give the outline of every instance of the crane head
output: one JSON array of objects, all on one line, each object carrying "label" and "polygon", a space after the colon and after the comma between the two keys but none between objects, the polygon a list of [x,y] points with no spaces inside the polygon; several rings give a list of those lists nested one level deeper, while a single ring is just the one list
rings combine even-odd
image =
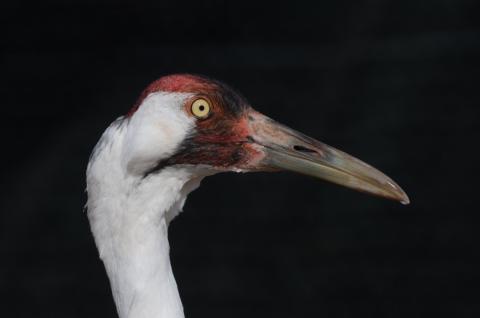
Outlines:
[{"label": "crane head", "polygon": [[185,165],[198,167],[210,174],[225,171],[270,171],[287,170],[315,177],[357,190],[408,204],[409,200],[405,192],[391,179],[373,167],[345,153],[283,125],[254,110],[245,98],[228,86],[218,81],[201,76],[186,74],[164,76],[150,85],[144,91],[136,104],[127,115],[130,127],[125,140],[127,150],[124,157],[124,163],[129,173],[145,177],[156,173],[168,166]]}]

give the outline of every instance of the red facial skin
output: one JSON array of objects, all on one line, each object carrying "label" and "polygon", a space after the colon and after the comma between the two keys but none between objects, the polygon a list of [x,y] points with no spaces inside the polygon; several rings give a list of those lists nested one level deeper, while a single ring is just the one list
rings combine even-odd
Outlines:
[{"label": "red facial skin", "polygon": [[182,93],[190,93],[213,92],[219,88],[209,79],[189,74],[175,74],[162,77],[148,85],[146,89],[144,89],[136,103],[128,113],[128,117],[132,116],[146,97],[152,93],[159,92],[159,91],[175,93],[175,92]]},{"label": "red facial skin", "polygon": [[168,166],[178,164],[207,165],[220,170],[245,169],[252,169],[254,165],[252,163],[262,156],[261,152],[251,143],[249,122],[253,119],[248,114],[254,112],[243,97],[224,84],[207,78],[188,74],[181,74],[162,77],[148,86],[142,93],[138,101],[126,116],[132,116],[147,96],[155,92],[179,92],[196,94],[184,106],[186,111],[190,116],[194,116],[191,112],[191,104],[198,98],[206,99],[210,105],[210,115],[204,119],[196,119],[196,133],[182,143],[177,152],[171,158],[161,161],[155,170]]}]

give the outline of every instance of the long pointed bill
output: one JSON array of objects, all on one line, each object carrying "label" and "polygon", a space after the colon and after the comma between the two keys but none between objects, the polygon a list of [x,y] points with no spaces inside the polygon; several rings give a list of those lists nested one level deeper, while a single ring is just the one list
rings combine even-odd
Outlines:
[{"label": "long pointed bill", "polygon": [[255,112],[250,115],[250,124],[253,142],[259,146],[265,155],[259,164],[260,169],[288,170],[322,179],[360,191],[398,201],[404,204],[409,204],[409,199],[405,192],[389,177],[371,166],[345,153],[278,123],[259,113]]}]

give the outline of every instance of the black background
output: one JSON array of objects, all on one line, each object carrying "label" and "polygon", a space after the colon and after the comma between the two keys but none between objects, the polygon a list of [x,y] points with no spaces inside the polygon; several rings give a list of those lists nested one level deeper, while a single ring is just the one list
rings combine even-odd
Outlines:
[{"label": "black background", "polygon": [[279,3],[208,1],[190,3],[181,1],[121,2],[120,1],[72,1],[13,2],[1,4],[1,68],[2,154],[0,252],[0,297],[3,317],[116,317],[104,267],[98,258],[85,213],[84,173],[90,152],[103,130],[116,117],[127,112],[141,91],[151,81],[168,73],[189,72],[204,74],[225,81],[240,90],[258,110],[290,126],[363,159],[393,177],[409,194],[413,204],[406,206],[350,191],[324,182],[287,173],[238,175],[224,174],[205,179],[201,188],[191,194],[183,212],[170,226],[173,265],[187,317],[427,317],[431,316],[476,317],[480,314],[476,233],[478,225],[477,127],[480,97],[478,86],[480,37],[475,1],[330,1]]}]

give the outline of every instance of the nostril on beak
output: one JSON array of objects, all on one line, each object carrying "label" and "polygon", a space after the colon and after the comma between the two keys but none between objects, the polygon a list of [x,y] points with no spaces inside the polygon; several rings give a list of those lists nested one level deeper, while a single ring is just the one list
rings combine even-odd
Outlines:
[{"label": "nostril on beak", "polygon": [[308,148],[307,148],[303,146],[299,145],[294,145],[293,148],[295,151],[306,153],[315,153],[318,152],[312,149]]}]

